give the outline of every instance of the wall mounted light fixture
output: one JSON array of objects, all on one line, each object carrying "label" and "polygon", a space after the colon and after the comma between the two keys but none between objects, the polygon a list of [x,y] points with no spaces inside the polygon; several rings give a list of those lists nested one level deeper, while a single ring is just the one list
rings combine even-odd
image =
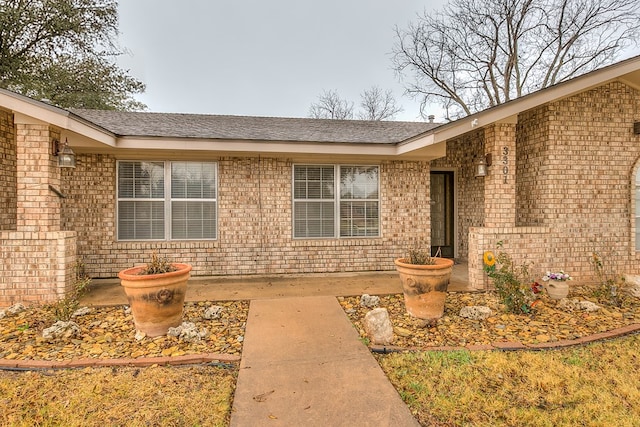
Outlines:
[{"label": "wall mounted light fixture", "polygon": [[492,162],[492,157],[491,153],[489,153],[482,156],[480,156],[480,158],[476,164],[476,172],[475,176],[478,177],[484,177],[487,175],[488,171],[487,167],[491,166]]},{"label": "wall mounted light fixture", "polygon": [[51,146],[53,155],[58,157],[58,167],[63,168],[76,168],[76,163],[75,154],[69,146],[66,138],[61,150],[60,147],[60,142],[56,139],[52,140]]}]

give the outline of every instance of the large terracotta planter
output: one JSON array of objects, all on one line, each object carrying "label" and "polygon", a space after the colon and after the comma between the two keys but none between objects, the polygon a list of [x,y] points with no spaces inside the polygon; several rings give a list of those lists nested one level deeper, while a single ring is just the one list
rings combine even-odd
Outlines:
[{"label": "large terracotta planter", "polygon": [[445,258],[435,258],[436,263],[432,265],[424,265],[410,264],[406,258],[399,258],[394,261],[398,272],[402,281],[405,304],[408,313],[412,316],[430,321],[435,321],[443,316],[447,290],[451,275],[453,264],[453,260]]},{"label": "large terracotta planter", "polygon": [[121,271],[118,275],[128,299],[132,312],[136,329],[151,337],[165,335],[170,327],[178,327],[182,322],[183,306],[186,293],[187,284],[192,266],[188,264],[173,263],[173,266],[178,267],[178,271],[152,275],[142,275],[138,274],[146,267],[142,266],[131,268]]}]

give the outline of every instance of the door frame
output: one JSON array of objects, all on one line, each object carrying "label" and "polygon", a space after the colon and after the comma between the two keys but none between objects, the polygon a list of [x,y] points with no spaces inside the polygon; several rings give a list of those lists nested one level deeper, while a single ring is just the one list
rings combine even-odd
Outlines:
[{"label": "door frame", "polygon": [[[459,223],[458,212],[458,194],[457,175],[458,173],[457,168],[437,167],[432,167],[430,170],[430,175],[432,171],[433,172],[449,172],[453,174],[453,210],[452,214],[453,218],[453,237],[452,241],[453,249],[453,255],[454,259],[459,258],[459,251],[457,234],[458,230]],[[431,195],[429,199],[431,202]],[[431,187],[430,192],[431,194]],[[431,223],[431,217],[430,220]]]}]

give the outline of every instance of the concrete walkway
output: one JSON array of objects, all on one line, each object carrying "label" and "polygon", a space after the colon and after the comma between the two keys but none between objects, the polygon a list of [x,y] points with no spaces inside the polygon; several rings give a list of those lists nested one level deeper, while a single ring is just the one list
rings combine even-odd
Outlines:
[{"label": "concrete walkway", "polygon": [[360,342],[358,334],[335,298],[331,296],[312,296],[255,300],[251,301],[239,374],[231,418],[231,427],[264,426],[419,426],[367,348]]}]

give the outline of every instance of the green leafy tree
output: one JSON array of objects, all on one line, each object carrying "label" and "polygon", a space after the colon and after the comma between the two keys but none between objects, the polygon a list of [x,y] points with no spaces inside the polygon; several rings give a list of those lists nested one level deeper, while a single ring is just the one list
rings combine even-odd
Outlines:
[{"label": "green leafy tree", "polygon": [[130,110],[139,110],[147,107],[133,98],[134,94],[144,92],[145,86],[116,65],[114,59],[123,53],[116,44],[118,32],[118,5],[116,0],[0,0],[0,86],[36,99],[46,99],[56,105],[63,107]]}]

